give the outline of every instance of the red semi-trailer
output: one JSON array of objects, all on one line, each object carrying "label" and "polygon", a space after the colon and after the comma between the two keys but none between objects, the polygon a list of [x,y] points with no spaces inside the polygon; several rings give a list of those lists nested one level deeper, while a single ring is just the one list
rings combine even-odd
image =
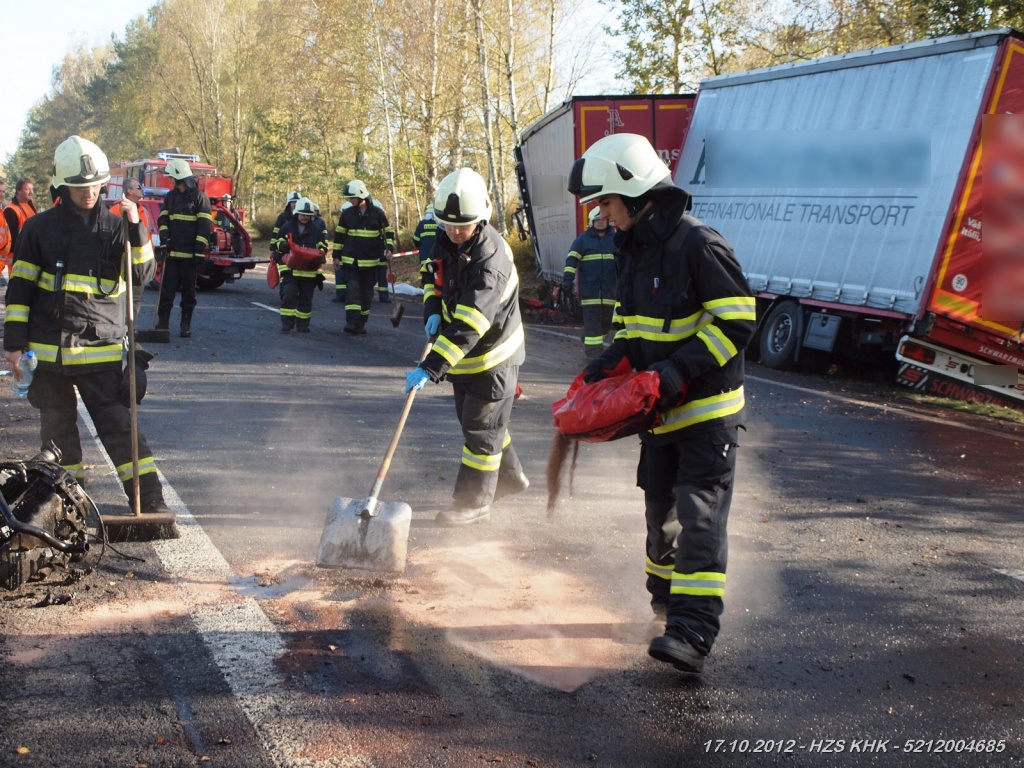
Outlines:
[{"label": "red semi-trailer", "polygon": [[999,29],[718,77],[703,81],[674,179],[694,197],[693,214],[728,237],[758,298],[759,321],[757,351],[763,364],[783,368],[807,349],[861,353],[895,354],[900,382],[925,393],[1024,407],[1024,227],[1024,163],[1024,41],[1014,30]]}]

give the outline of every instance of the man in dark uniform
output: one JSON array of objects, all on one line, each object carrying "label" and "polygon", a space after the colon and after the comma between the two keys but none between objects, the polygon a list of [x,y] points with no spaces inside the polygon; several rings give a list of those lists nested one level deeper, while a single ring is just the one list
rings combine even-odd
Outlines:
[{"label": "man in dark uniform", "polygon": [[651,640],[648,654],[685,672],[700,673],[720,629],[726,577],[728,515],[730,510],[739,429],[743,426],[744,392],[744,349],[755,331],[755,300],[729,244],[720,234],[689,215],[691,196],[671,183],[671,173],[644,136],[618,133],[595,142],[571,168],[568,190],[583,203],[594,203],[617,229],[619,319],[623,324],[611,346],[584,369],[587,382],[603,379],[624,358],[634,370],[656,370],[660,377],[660,425],[641,435],[642,446],[637,476],[645,495],[647,530],[647,585],[655,615],[666,619],[664,635]]},{"label": "man in dark uniform", "polygon": [[180,337],[191,337],[191,323],[196,303],[196,276],[199,264],[205,257],[212,231],[211,205],[206,195],[199,189],[190,167],[184,159],[174,158],[167,162],[165,174],[175,180],[175,186],[167,193],[159,217],[160,240],[168,249],[162,277],[156,329],[167,329],[176,294],[180,289],[181,297]]},{"label": "man in dark uniform", "polygon": [[416,369],[406,374],[406,391],[447,378],[454,390],[456,414],[465,438],[452,509],[440,512],[436,519],[437,524],[451,526],[477,523],[489,519],[493,501],[525,490],[529,486],[508,431],[520,366],[525,360],[524,334],[518,302],[518,276],[509,246],[488,221],[492,208],[483,177],[465,167],[450,174],[440,183],[435,199],[435,218],[444,228],[438,235],[434,253],[442,279],[424,299],[425,329],[428,339],[439,333],[428,354]]},{"label": "man in dark uniform", "polygon": [[[74,135],[61,144],[55,152],[53,185],[62,203],[27,220],[18,241],[13,272],[6,294],[7,311],[4,328],[4,356],[19,379],[18,359],[30,349],[39,360],[27,397],[40,412],[40,434],[43,447],[52,441],[60,451],[63,468],[80,480],[84,476],[75,389],[85,405],[134,508],[133,468],[130,410],[123,392],[122,356],[127,329],[126,284],[123,269],[126,231],[131,249],[131,279],[142,285],[153,277],[156,267],[149,235],[141,223],[136,204],[125,196],[119,203],[129,222],[127,226],[100,204],[101,190],[110,177],[108,159],[94,143]],[[151,451],[141,431],[137,434],[140,504],[142,513],[168,513]]]}]

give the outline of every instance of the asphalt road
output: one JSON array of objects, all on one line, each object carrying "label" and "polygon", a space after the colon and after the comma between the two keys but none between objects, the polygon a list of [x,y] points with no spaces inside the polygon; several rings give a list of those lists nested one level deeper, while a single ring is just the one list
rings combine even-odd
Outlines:
[{"label": "asphalt road", "polygon": [[[381,496],[412,505],[409,565],[401,576],[315,568],[316,549],[332,499],[367,496],[403,405],[404,372],[413,366],[425,343],[414,301],[397,330],[375,301],[367,337],[348,337],[329,288],[316,296],[310,335],[280,334],[276,297],[257,273],[200,298],[191,338],[157,346],[141,420],[180,522],[178,540],[118,545],[134,562],[109,551],[76,581],[57,579],[0,596],[4,726],[0,730],[0,766],[569,766],[589,764],[612,766],[1007,766],[1024,761],[1024,589],[1021,430],[981,418],[906,405],[894,389],[843,379],[748,369],[748,431],[743,437],[732,518],[729,581],[722,635],[700,680],[647,658],[642,499],[635,485],[636,441],[582,446],[571,496],[548,517],[544,473],[551,439],[550,408],[583,363],[580,345],[565,328],[532,327],[511,432],[533,484],[526,493],[497,504],[490,524],[452,531],[431,522],[450,497],[462,445],[448,386],[429,384],[417,399]],[[27,403],[5,396],[0,426],[3,455],[25,456],[34,449],[38,421]],[[119,504],[104,458],[90,447],[91,492],[103,506]],[[147,293],[139,326],[147,327],[153,296]]]}]

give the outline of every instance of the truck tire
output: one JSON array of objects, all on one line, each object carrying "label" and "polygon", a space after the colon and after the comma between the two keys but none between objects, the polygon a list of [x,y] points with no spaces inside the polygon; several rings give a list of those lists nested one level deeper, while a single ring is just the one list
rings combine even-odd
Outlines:
[{"label": "truck tire", "polygon": [[225,277],[221,269],[211,264],[202,263],[197,271],[196,278],[196,285],[199,290],[213,290],[223,285],[225,281]]},{"label": "truck tire", "polygon": [[784,301],[775,305],[766,317],[759,335],[760,360],[764,366],[774,369],[783,369],[792,362],[798,341],[799,317],[799,305],[793,301]]}]

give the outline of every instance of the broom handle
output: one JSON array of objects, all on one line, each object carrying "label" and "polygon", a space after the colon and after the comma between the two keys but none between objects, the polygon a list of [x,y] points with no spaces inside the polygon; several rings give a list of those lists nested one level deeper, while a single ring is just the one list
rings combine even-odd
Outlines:
[{"label": "broom handle", "polygon": [[141,516],[137,412],[135,354],[136,349],[134,319],[133,282],[128,216],[125,211],[122,230],[125,242],[125,264],[127,312],[129,385],[129,401],[131,436],[131,451],[133,476],[132,483],[132,505],[135,516]]},{"label": "broom handle", "polygon": [[[417,389],[413,388],[409,391],[397,426],[378,472],[376,479],[360,515],[365,520],[378,514],[376,509],[379,494],[388,471],[402,432],[410,412]],[[428,355],[434,343],[431,339],[426,345],[420,357],[420,363]]]}]

